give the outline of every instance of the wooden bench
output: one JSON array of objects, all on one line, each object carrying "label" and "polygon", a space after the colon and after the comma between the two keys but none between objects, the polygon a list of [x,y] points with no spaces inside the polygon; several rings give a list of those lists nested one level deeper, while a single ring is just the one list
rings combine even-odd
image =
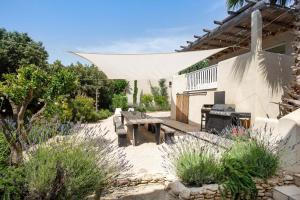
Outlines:
[{"label": "wooden bench", "polygon": [[161,125],[161,129],[164,133],[164,138],[166,143],[173,143],[174,141],[174,137],[176,130],[164,125]]},{"label": "wooden bench", "polygon": [[123,147],[127,146],[127,133],[124,127],[124,126],[121,121],[120,117],[115,116],[113,119],[115,130],[115,131],[118,136],[118,145],[119,147]]}]

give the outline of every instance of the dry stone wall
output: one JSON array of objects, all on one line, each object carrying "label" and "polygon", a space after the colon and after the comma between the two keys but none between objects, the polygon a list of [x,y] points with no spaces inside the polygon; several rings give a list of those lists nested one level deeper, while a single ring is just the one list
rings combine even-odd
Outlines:
[{"label": "dry stone wall", "polygon": [[[202,187],[187,187],[179,181],[175,181],[168,184],[167,183],[166,190],[173,199],[188,200],[221,200],[222,198],[220,190],[220,186],[216,184],[205,185]],[[256,179],[256,185],[258,193],[258,200],[272,200],[272,191],[275,186],[278,186],[294,184],[294,180],[293,176],[286,174],[282,173],[267,180]],[[231,199],[230,193],[226,199]]]}]

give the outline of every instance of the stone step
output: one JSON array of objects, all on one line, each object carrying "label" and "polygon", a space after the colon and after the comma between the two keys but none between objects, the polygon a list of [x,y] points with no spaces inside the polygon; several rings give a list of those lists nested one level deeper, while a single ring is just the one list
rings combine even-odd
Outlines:
[{"label": "stone step", "polygon": [[273,189],[273,199],[276,200],[300,200],[300,187],[298,187],[295,185],[288,185],[286,186],[278,186]]},{"label": "stone step", "polygon": [[299,187],[300,187],[300,174],[295,174],[294,177],[295,184]]}]

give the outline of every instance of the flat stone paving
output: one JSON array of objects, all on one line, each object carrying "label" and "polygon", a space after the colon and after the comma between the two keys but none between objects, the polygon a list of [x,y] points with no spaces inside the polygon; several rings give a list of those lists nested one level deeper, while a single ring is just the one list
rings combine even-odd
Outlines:
[{"label": "flat stone paving", "polygon": [[279,186],[274,188],[273,195],[274,200],[300,200],[300,187],[298,187],[294,185],[289,185],[287,186]]}]

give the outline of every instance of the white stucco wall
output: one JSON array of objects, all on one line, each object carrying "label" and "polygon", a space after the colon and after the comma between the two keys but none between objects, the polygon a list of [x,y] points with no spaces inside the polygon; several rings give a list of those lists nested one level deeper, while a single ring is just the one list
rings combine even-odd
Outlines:
[{"label": "white stucco wall", "polygon": [[[214,100],[213,96],[215,91],[225,91],[225,104],[235,104],[237,112],[250,112],[252,116],[252,123],[256,117],[263,117],[276,118],[279,113],[278,105],[272,102],[280,102],[283,91],[282,87],[290,81],[291,72],[290,67],[293,60],[291,56],[283,55],[263,51],[253,54],[250,52],[218,63],[218,88],[215,90],[208,90],[206,94],[190,95],[189,118],[190,124],[200,124],[201,108],[203,104],[213,104]],[[185,75],[173,77],[172,100],[173,104],[176,104],[176,94],[184,91],[186,87],[186,82]],[[172,105],[172,116],[175,116],[176,105]]]},{"label": "white stucco wall", "polygon": [[[154,79],[152,80],[137,80],[138,95],[137,96],[137,103],[139,103],[140,99],[140,95],[142,91],[143,93],[144,94],[151,94],[151,92],[150,81],[153,86],[158,86],[158,83],[159,79],[155,80]],[[127,94],[128,102],[130,104],[134,103],[133,102],[133,94],[134,84],[134,80],[131,80],[129,81],[131,90],[130,94]],[[172,78],[166,78],[166,85],[168,88],[169,99],[171,100],[170,93],[171,95],[171,88],[169,86],[169,82],[172,81]]]}]

